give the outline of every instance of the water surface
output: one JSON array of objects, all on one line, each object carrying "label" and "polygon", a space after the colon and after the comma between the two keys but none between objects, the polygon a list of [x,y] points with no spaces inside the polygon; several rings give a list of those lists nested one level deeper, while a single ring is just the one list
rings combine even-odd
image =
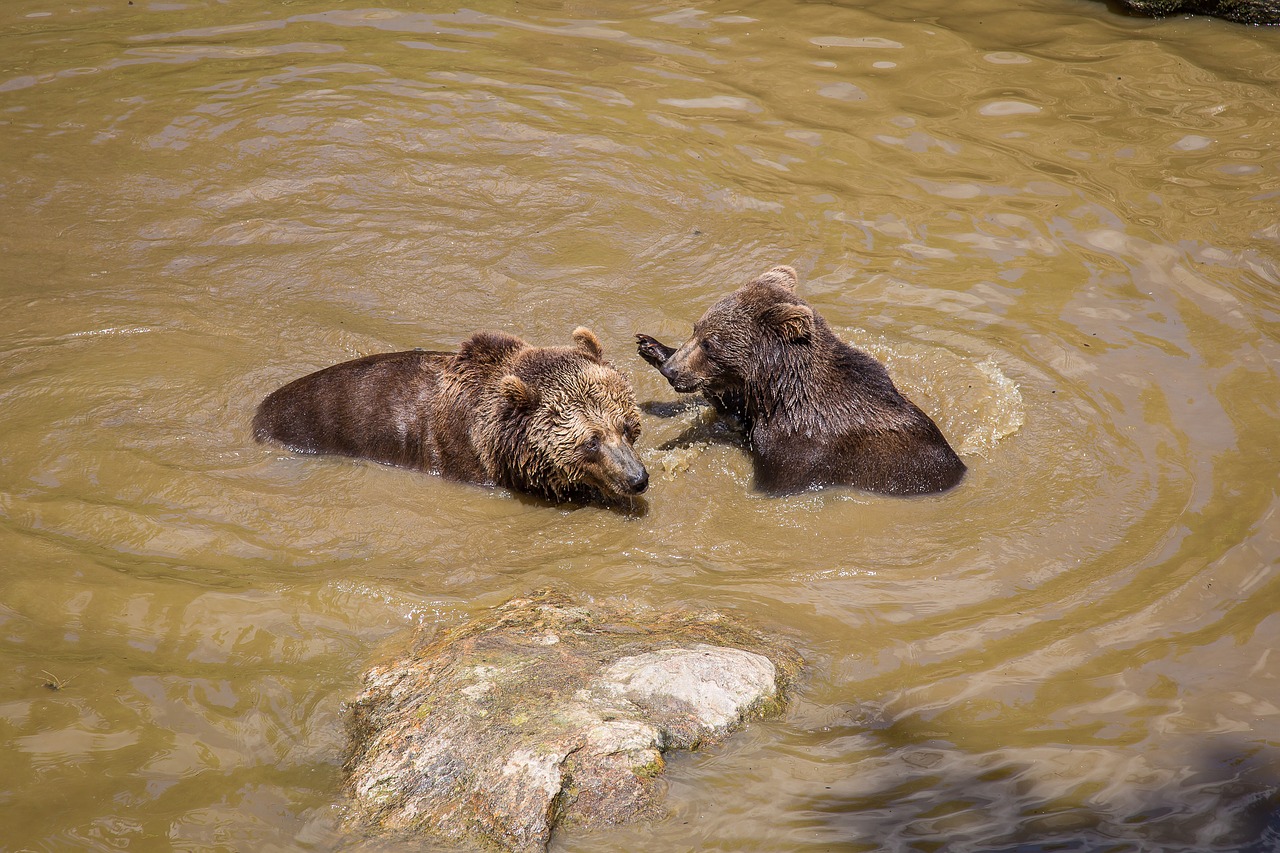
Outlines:
[{"label": "water surface", "polygon": [[[11,0],[0,13],[0,582],[0,816],[8,849],[346,850],[368,843],[341,829],[342,715],[365,666],[399,650],[415,625],[451,624],[537,586],[660,609],[691,604],[735,613],[791,636],[808,663],[800,695],[784,719],[754,725],[723,746],[670,762],[665,820],[615,831],[557,836],[556,850],[1269,850],[1278,843],[1280,691],[1271,654],[1280,637],[1280,375],[1280,102],[1280,32],[1204,19],[1126,19],[1095,2],[790,4],[536,2],[354,8],[335,1],[85,4]],[[748,457],[709,428],[691,445],[678,441],[704,414],[646,415],[640,444],[653,484],[639,512],[563,508],[358,461],[297,456],[253,443],[248,422],[263,395],[300,374],[358,355],[419,346],[449,350],[476,328],[497,328],[549,345],[587,324],[648,403],[677,397],[632,351],[636,330],[677,342],[717,296],[778,262],[799,268],[802,292],[840,333],[885,360],[901,387],[935,418],[971,467],[964,484],[946,495],[902,501],[838,489],[772,500],[751,493]]]}]

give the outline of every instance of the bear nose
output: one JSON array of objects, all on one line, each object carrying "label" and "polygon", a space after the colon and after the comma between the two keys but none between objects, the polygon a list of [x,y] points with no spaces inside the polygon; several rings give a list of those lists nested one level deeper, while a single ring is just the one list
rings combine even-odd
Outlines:
[{"label": "bear nose", "polygon": [[644,492],[648,486],[649,480],[648,471],[641,467],[641,470],[634,476],[629,484],[631,489],[634,494],[639,494]]}]

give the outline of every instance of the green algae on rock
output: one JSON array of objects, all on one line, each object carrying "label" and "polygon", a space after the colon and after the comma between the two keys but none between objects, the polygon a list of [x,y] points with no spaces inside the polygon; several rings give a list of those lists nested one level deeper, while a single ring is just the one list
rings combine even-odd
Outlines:
[{"label": "green algae on rock", "polygon": [[691,749],[721,740],[751,718],[780,713],[801,660],[789,646],[714,612],[644,613],[607,606],[584,606],[559,593],[544,591],[514,599],[471,621],[429,639],[407,658],[370,669],[350,717],[352,750],[346,767],[355,823],[372,830],[419,832],[511,851],[543,850],[557,824],[611,825],[657,814],[652,788],[665,767],[663,753],[674,748]]}]

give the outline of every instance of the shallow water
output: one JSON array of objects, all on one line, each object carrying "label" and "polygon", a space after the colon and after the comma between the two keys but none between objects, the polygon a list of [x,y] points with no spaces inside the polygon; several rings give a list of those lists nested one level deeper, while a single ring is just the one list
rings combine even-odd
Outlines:
[{"label": "shallow water", "polygon": [[[723,746],[671,761],[664,821],[606,832],[559,834],[556,850],[1270,850],[1280,843],[1280,688],[1271,654],[1280,636],[1280,296],[1280,32],[1200,19],[1126,19],[1099,2],[790,4],[479,3],[443,11],[312,2],[69,4],[9,0],[0,18],[0,553],[0,778],[0,819],[7,849],[393,849],[341,829],[342,714],[366,665],[402,647],[413,626],[450,623],[541,585],[658,608],[694,604],[737,613],[792,636],[808,663],[799,697],[783,719],[753,725]],[[636,330],[676,342],[716,297],[777,262],[799,268],[803,293],[841,334],[874,352],[960,449],[971,473],[953,493],[903,501],[836,489],[775,500],[753,495],[745,453],[710,426],[690,445],[676,440],[705,415],[650,407],[640,444],[653,486],[634,514],[556,507],[350,459],[302,458],[253,444],[247,424],[260,397],[290,378],[360,354],[413,347],[450,348],[476,328],[501,328],[546,345],[587,324],[648,403],[677,397],[632,351]]]}]

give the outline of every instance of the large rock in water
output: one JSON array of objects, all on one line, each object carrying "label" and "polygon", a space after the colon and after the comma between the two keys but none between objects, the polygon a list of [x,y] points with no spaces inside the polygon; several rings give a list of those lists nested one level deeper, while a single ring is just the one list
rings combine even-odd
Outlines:
[{"label": "large rock in water", "polygon": [[418,832],[515,851],[543,850],[555,825],[564,821],[588,826],[615,824],[655,813],[653,786],[664,765],[663,752],[675,748],[689,749],[721,740],[750,717],[779,712],[801,660],[790,647],[717,614],[663,613],[645,617],[615,608],[581,606],[561,594],[542,592],[507,603],[470,622],[430,639],[408,658],[370,670],[350,716],[352,752],[346,767],[355,821],[367,829]]},{"label": "large rock in water", "polygon": [[1280,0],[1119,0],[1120,5],[1140,15],[1155,17],[1161,17],[1179,14],[1197,14],[1215,16],[1241,23],[1273,25],[1280,24]]}]

